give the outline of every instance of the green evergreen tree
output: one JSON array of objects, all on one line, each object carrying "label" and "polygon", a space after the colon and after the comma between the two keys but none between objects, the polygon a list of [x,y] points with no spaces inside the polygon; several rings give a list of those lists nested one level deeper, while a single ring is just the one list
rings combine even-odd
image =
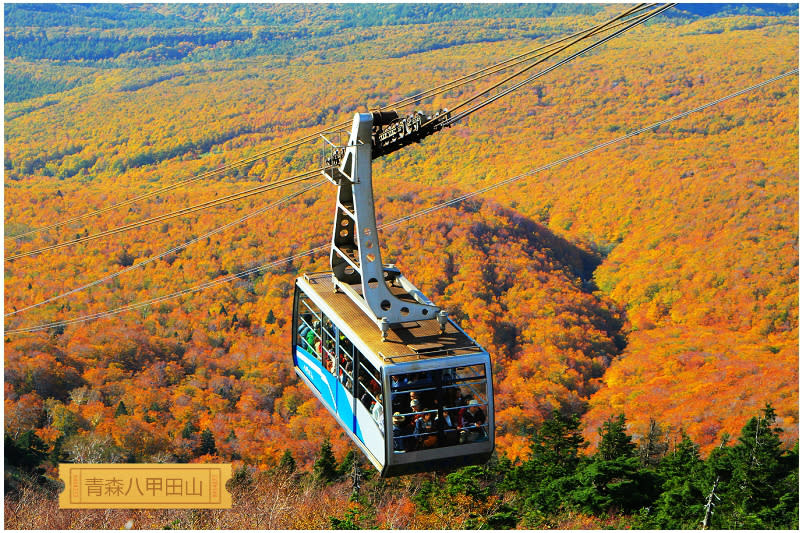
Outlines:
[{"label": "green evergreen tree", "polygon": [[356,507],[350,507],[345,512],[344,518],[340,519],[333,516],[329,516],[330,525],[332,530],[358,530],[362,529],[359,524],[360,513]]},{"label": "green evergreen tree", "polygon": [[341,463],[337,469],[338,471],[339,477],[345,477],[350,475],[353,469],[353,465],[357,460],[357,456],[355,450],[349,450],[343,459]]},{"label": "green evergreen tree", "polygon": [[314,477],[324,483],[330,483],[338,478],[337,463],[331,447],[330,441],[326,438],[321,445],[319,454],[313,465]]},{"label": "green evergreen tree", "polygon": [[728,444],[731,436],[726,433],[722,434],[720,445],[713,450],[705,461],[706,471],[702,484],[703,492],[703,505],[705,509],[700,519],[703,528],[719,529],[724,528],[720,525],[725,519],[730,499],[726,493],[726,489],[729,484],[731,478],[733,467],[731,448]]},{"label": "green evergreen tree", "polygon": [[200,445],[196,451],[197,455],[216,454],[217,452],[215,441],[213,434],[210,429],[206,428],[200,435]]},{"label": "green evergreen tree", "polygon": [[773,525],[774,529],[781,529],[798,530],[798,518],[800,515],[800,482],[798,479],[798,442],[795,442],[793,448],[785,453],[781,458],[781,469],[786,475],[780,482],[777,489],[779,493],[778,504],[771,509]]},{"label": "green evergreen tree", "polygon": [[601,441],[598,447],[598,454],[601,459],[608,461],[632,456],[636,448],[632,442],[632,438],[626,433],[626,419],[624,413],[621,413],[615,417],[610,417],[601,427],[599,431]]},{"label": "green evergreen tree", "polygon": [[7,432],[4,436],[4,480],[6,493],[18,490],[23,486],[28,484],[32,476],[40,484],[46,483],[45,470],[40,464],[48,458],[47,445],[32,431],[26,431],[15,440]]},{"label": "green evergreen tree", "polygon": [[233,474],[229,483],[231,489],[243,489],[251,486],[253,482],[253,477],[247,465],[242,464],[240,468],[236,469]]},{"label": "green evergreen tree", "polygon": [[116,418],[120,416],[125,416],[129,415],[128,411],[123,401],[121,400],[118,404],[118,405],[115,411],[114,416]]},{"label": "green evergreen tree", "polygon": [[[707,471],[704,481],[705,502],[712,501],[712,507],[704,512],[706,527],[714,529],[796,529],[798,521],[798,468],[796,447],[792,450],[784,450],[780,438],[783,429],[776,427],[776,416],[773,408],[768,404],[763,410],[763,415],[751,418],[744,427],[735,446],[727,446],[728,437],[724,436],[722,445],[714,450],[706,461]],[[708,499],[713,487],[715,498]]]},{"label": "green evergreen tree", "polygon": [[[511,469],[511,462],[506,458],[498,460],[493,456],[486,465],[480,465],[468,466],[457,470],[447,475],[444,483],[439,487],[431,487],[427,488],[429,503],[426,508],[433,512],[447,514],[457,513],[463,511],[460,502],[465,500],[456,496],[463,495],[474,501],[485,501],[493,496],[499,496],[503,492],[506,485],[505,480]],[[515,528],[520,516],[518,510],[508,504],[501,504],[489,514],[485,515],[471,514],[463,523],[463,529],[511,529]]]},{"label": "green evergreen tree", "polygon": [[726,522],[723,527],[735,528],[774,529],[786,524],[789,517],[777,515],[776,510],[780,505],[782,496],[792,489],[785,482],[797,468],[796,463],[787,470],[786,462],[782,460],[785,455],[780,437],[783,430],[775,426],[776,418],[774,409],[768,404],[763,410],[763,416],[752,417],[743,428],[737,444],[730,451],[732,471],[725,495],[728,499],[725,516]]},{"label": "green evergreen tree", "polygon": [[626,423],[624,413],[607,420],[599,430],[601,438],[597,453],[592,460],[581,467],[576,474],[577,486],[568,495],[568,500],[576,507],[585,512],[599,514],[614,510],[629,513],[651,505],[660,492],[660,484],[658,476],[651,470],[643,468],[635,452],[635,448],[625,430]]},{"label": "green evergreen tree", "polygon": [[467,466],[447,475],[444,487],[444,493],[451,497],[457,494],[463,494],[472,499],[479,500],[484,500],[490,495],[490,488],[486,469],[482,466],[474,465],[472,466]]},{"label": "green evergreen tree", "polygon": [[283,470],[289,473],[293,473],[296,469],[296,462],[288,448],[284,453],[280,460],[279,465],[279,469]]},{"label": "green evergreen tree", "polygon": [[659,465],[658,472],[663,480],[663,490],[650,514],[651,518],[647,525],[653,528],[664,529],[694,529],[698,527],[704,514],[704,505],[707,495],[703,491],[703,479],[707,477],[704,464],[699,456],[699,448],[683,431],[682,439],[673,452],[665,456]]},{"label": "green evergreen tree", "polygon": [[18,468],[28,472],[33,472],[48,456],[46,443],[37,436],[34,431],[30,430],[23,433],[15,440],[7,432],[4,436],[4,460],[7,471],[9,466]]},{"label": "green evergreen tree", "polygon": [[[566,496],[575,487],[575,481],[572,477],[581,461],[580,452],[587,444],[582,435],[579,419],[577,415],[566,417],[555,411],[540,427],[534,430],[530,440],[531,453],[528,459],[519,466],[510,470],[504,482],[504,488],[518,491],[524,502],[525,512],[529,515],[526,519],[529,527],[538,527],[538,516],[540,512],[552,513],[557,511]],[[534,516],[531,522],[531,511]]]},{"label": "green evergreen tree", "polygon": [[199,429],[195,426],[191,420],[187,420],[182,431],[181,435],[183,439],[191,439],[195,432]]},{"label": "green evergreen tree", "polygon": [[60,435],[55,441],[53,445],[53,448],[49,455],[48,459],[51,463],[56,464],[60,462],[64,462],[68,455],[63,451],[65,438],[64,435]]}]

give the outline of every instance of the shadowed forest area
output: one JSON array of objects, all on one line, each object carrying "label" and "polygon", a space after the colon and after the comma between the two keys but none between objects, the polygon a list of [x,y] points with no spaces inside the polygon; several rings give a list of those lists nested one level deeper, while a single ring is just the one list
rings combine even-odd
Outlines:
[{"label": "shadowed forest area", "polygon": [[[529,437],[529,459],[514,464],[506,457],[491,460],[488,465],[466,467],[452,473],[433,473],[382,480],[371,469],[357,470],[358,455],[351,450],[338,463],[328,440],[323,442],[310,470],[301,472],[288,449],[277,466],[263,472],[242,464],[228,485],[234,497],[232,510],[59,510],[55,500],[58,484],[28,475],[12,475],[13,496],[5,500],[7,527],[44,529],[119,528],[130,522],[135,528],[230,529],[576,529],[798,529],[798,447],[785,451],[770,405],[748,422],[736,442],[726,442],[703,460],[695,443],[685,434],[671,441],[656,423],[637,446],[626,433],[624,414],[607,420],[599,430],[600,442],[595,454],[586,454],[579,419],[555,412]],[[46,447],[32,432],[25,436],[24,449],[6,441],[6,453],[12,462],[28,461],[30,466],[47,458]],[[53,496],[39,506],[42,493]]]},{"label": "shadowed forest area", "polygon": [[[527,4],[265,5],[7,4],[5,10],[4,290],[5,521],[12,528],[138,528],[490,528],[797,528],[798,504],[798,112],[797,77],[789,77],[646,133],[381,231],[383,254],[492,355],[498,447],[488,465],[381,480],[317,400],[294,375],[290,351],[293,278],[328,269],[328,249],[294,257],[330,241],[334,193],[328,183],[286,200],[278,190],[161,220],[165,212],[210,202],[321,166],[319,140],[274,153],[264,151],[500,61],[611,18],[623,5]],[[568,156],[797,68],[797,5],[680,5],[439,133],[373,162],[377,224],[391,222]],[[233,462],[234,509],[221,511],[60,511],[56,502],[58,462]],[[475,82],[416,102],[428,114],[466,99],[485,85]],[[151,218],[156,221],[103,239],[82,239]],[[9,260],[11,256],[77,240],[69,246]],[[357,492],[351,479],[354,463],[360,463],[363,477]],[[71,319],[78,321],[30,332],[24,328]]]}]

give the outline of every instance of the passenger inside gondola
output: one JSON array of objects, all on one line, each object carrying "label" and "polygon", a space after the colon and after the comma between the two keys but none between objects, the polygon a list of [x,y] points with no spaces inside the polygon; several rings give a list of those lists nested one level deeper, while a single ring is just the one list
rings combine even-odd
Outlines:
[{"label": "passenger inside gondola", "polygon": [[308,351],[314,355],[318,359],[320,358],[319,351],[317,350],[319,325],[319,320],[314,320],[312,328],[307,331],[305,339],[306,339],[306,344]]},{"label": "passenger inside gondola", "polygon": [[384,434],[384,419],[383,396],[380,392],[372,406],[371,411],[371,415],[377,424],[379,428],[382,435]]},{"label": "passenger inside gondola", "polygon": [[436,447],[438,443],[438,432],[434,422],[435,421],[433,412],[428,412],[416,419],[414,433],[417,438],[417,449],[427,449]]},{"label": "passenger inside gondola", "polygon": [[467,408],[463,410],[461,417],[459,442],[462,443],[472,442],[486,438],[486,433],[485,429],[486,417],[477,400],[470,399]]},{"label": "passenger inside gondola", "polygon": [[307,333],[311,330],[311,326],[309,324],[311,323],[313,315],[310,313],[307,313],[300,315],[300,324],[298,328],[298,338],[301,342],[297,343],[306,348],[308,347],[302,343],[306,340]]},{"label": "passenger inside gondola", "polygon": [[440,434],[440,445],[445,446],[453,445],[458,443],[458,430],[451,417],[449,411],[444,410],[441,417],[438,414],[435,420],[435,425]]},{"label": "passenger inside gondola", "polygon": [[412,439],[408,431],[406,423],[406,418],[398,412],[393,412],[393,448],[396,453],[403,453],[412,449]]},{"label": "passenger inside gondola", "polygon": [[352,386],[352,382],[351,378],[352,374],[352,363],[350,360],[346,360],[343,365],[340,362],[340,371],[339,380],[348,391],[351,391]]},{"label": "passenger inside gondola", "polygon": [[404,374],[397,375],[391,375],[391,386],[392,390],[398,390],[404,388],[408,386],[408,379],[406,375]]},{"label": "passenger inside gondola", "polygon": [[418,420],[422,418],[423,412],[422,404],[419,399],[415,399],[410,401],[410,405],[413,415],[412,413],[411,423],[416,424]]}]

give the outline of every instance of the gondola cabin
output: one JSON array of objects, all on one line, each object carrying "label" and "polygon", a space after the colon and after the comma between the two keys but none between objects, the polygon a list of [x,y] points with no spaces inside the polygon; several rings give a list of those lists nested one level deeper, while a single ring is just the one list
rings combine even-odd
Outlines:
[{"label": "gondola cabin", "polygon": [[[421,118],[401,119],[396,112],[356,113],[347,146],[333,146],[324,175],[338,187],[330,254],[330,272],[303,276],[296,280],[293,316],[292,352],[295,371],[380,472],[382,477],[486,462],[494,448],[494,418],[490,356],[392,265],[382,264],[372,191],[372,159],[421,138],[423,130],[407,127],[421,122]],[[427,117],[426,128],[435,127],[438,119]]]},{"label": "gondola cabin", "polygon": [[[293,350],[295,371],[384,477],[486,462],[494,449],[494,418],[490,356],[449,318],[441,328],[435,319],[407,322],[390,328],[383,339],[373,320],[345,293],[335,290],[332,273],[305,275],[296,281],[293,320]],[[402,299],[409,296],[401,285],[393,286],[391,278],[388,284],[395,295]]]}]

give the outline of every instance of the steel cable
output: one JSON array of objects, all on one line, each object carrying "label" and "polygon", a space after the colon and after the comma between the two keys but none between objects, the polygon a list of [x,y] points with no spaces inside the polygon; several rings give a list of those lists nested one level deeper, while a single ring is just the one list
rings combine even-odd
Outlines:
[{"label": "steel cable", "polygon": [[[571,61],[583,54],[604,43],[628,31],[634,27],[645,22],[651,18],[672,7],[677,4],[667,4],[667,5],[645,14],[636,17],[635,21],[611,34],[567,57],[522,81],[502,91],[482,102],[457,115],[453,116],[444,122],[443,126],[448,126],[460,120],[500,98],[541,77]],[[459,104],[456,108],[459,108],[466,104],[475,100],[477,96],[484,95],[500,85],[496,84],[481,93]],[[500,83],[504,83],[528,70],[538,64],[553,56],[554,54],[543,59],[524,69]]]},{"label": "steel cable", "polygon": [[[467,105],[473,101],[487,94],[498,87],[519,76],[534,67],[549,59],[570,47],[599,33],[602,29],[606,28],[641,9],[641,4],[640,4],[597,26],[584,35],[562,46],[556,50],[551,52],[543,58],[537,61],[521,70],[490,86],[450,109],[451,113]],[[637,18],[645,16],[640,14]],[[623,21],[623,23],[627,23],[631,21]]]},{"label": "steel cable", "polygon": [[[798,69],[793,69],[782,74],[697,107],[635,130],[623,136],[599,144],[532,170],[497,183],[430,207],[382,225],[378,229],[384,229],[430,213],[533,175],[570,161],[664,125],[765,86],[790,76],[798,74]],[[296,259],[308,256],[329,248],[329,244],[325,244],[295,255],[242,271],[238,273],[146,301],[131,304],[103,312],[24,328],[19,328],[5,331],[6,334],[14,334],[39,331],[97,319],[144,307],[231,281],[235,279],[290,262]]]},{"label": "steel cable", "polygon": [[[18,238],[56,228],[82,220],[103,214],[128,205],[169,192],[180,187],[238,168],[248,165],[266,157],[284,152],[315,140],[320,135],[335,129],[347,126],[350,122],[342,122],[287,143],[202,173],[196,176],[178,181],[169,185],[109,206],[48,225],[12,235],[4,236],[8,239]],[[589,32],[596,32],[599,27],[607,26],[607,22],[538,47],[516,56],[435,87],[375,109],[382,110],[399,107],[406,107],[421,99],[428,98],[457,88],[511,68],[546,53],[531,55],[537,52],[548,49],[555,45]],[[625,13],[630,14],[649,8],[644,4],[640,4]],[[601,30],[606,31],[625,23],[624,21]]]},{"label": "steel cable", "polygon": [[278,181],[269,183],[258,187],[191,206],[136,222],[76,239],[55,244],[7,257],[6,261],[10,261],[38,254],[43,252],[75,245],[139,228],[145,226],[183,216],[245,198],[311,179],[325,169],[321,168]]},{"label": "steel cable", "polygon": [[289,201],[327,182],[322,180],[263,207],[259,208],[236,220],[225,224],[210,231],[154,256],[97,280],[44,300],[7,313],[3,316],[8,317],[52,302],[108,281],[128,272],[145,266],[150,263],[174,253],[181,251],[189,246],[248,220]]},{"label": "steel cable", "polygon": [[[548,53],[546,50],[558,44],[580,36],[588,32],[603,31],[608,31],[613,28],[626,23],[623,21],[607,27],[608,22],[602,23],[586,30],[580,31],[538,47],[493,65],[450,81],[433,88],[411,96],[391,104],[376,109],[381,110],[393,107],[405,107],[412,104],[418,100],[434,96],[465,85],[503,71],[540,56]],[[640,4],[626,12],[629,15],[649,8],[644,4]]]}]

